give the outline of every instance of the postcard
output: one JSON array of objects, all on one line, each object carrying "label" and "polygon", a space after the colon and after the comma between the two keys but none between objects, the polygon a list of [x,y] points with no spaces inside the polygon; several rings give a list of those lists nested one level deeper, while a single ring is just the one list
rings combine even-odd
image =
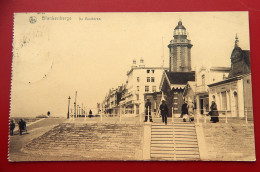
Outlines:
[{"label": "postcard", "polygon": [[14,13],[13,36],[13,49],[12,70],[9,149],[8,160],[12,162],[33,161],[172,161],[256,161],[253,118],[249,27],[248,12],[148,12],[68,13],[54,13]]}]

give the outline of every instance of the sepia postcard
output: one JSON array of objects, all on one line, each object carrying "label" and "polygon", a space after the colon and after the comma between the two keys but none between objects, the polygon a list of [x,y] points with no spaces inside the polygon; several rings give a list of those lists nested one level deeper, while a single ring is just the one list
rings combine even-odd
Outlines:
[{"label": "sepia postcard", "polygon": [[143,12],[139,13],[129,12],[113,13],[14,13],[13,36],[13,47],[9,146],[8,160],[12,162],[31,161],[169,161],[256,161],[255,149],[250,56],[249,21],[247,12]]}]

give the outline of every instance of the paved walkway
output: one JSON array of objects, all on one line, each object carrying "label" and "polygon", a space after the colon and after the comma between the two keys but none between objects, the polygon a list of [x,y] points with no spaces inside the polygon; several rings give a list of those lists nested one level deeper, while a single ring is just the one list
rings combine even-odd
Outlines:
[{"label": "paved walkway", "polygon": [[18,129],[14,132],[14,136],[10,136],[9,149],[9,161],[16,161],[24,158],[25,162],[26,160],[26,156],[29,156],[20,150],[32,140],[42,135],[54,127],[61,123],[65,121],[67,119],[55,118],[45,118],[47,119],[40,120],[34,123],[33,123],[27,127],[27,132],[20,136],[19,133]]}]

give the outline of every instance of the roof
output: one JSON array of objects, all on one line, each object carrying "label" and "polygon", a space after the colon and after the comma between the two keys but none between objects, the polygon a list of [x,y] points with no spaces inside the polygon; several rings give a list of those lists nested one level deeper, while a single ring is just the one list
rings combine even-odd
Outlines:
[{"label": "roof", "polygon": [[182,25],[182,21],[179,21],[177,27],[176,25],[175,30],[178,29],[187,29]]},{"label": "roof", "polygon": [[191,71],[193,72],[166,72],[167,77],[170,83],[170,84],[185,85],[186,85],[188,81],[195,81],[195,71]]},{"label": "roof", "polygon": [[170,68],[166,67],[134,67],[133,69],[133,67],[129,70],[131,71],[127,71],[127,75],[131,74],[134,70],[148,69],[147,70],[149,69],[152,70],[167,70]]},{"label": "roof", "polygon": [[196,87],[196,82],[194,81],[188,81],[187,85],[185,86],[183,94],[186,95],[188,91],[188,89],[190,89],[194,91],[195,93]]},{"label": "roof", "polygon": [[251,74],[252,73],[247,73],[249,74],[245,74],[237,76],[230,78],[228,78],[224,80],[211,84],[208,85],[208,87],[218,86],[219,85],[227,83],[234,81],[239,80],[244,77]]},{"label": "roof", "polygon": [[229,72],[231,69],[231,67],[211,67],[210,69],[211,71],[215,71],[224,72],[222,71],[226,72]]},{"label": "roof", "polygon": [[160,84],[160,88],[161,90],[164,80],[166,80],[172,90],[174,88],[176,89],[180,89],[178,88],[184,89],[188,81],[195,81],[195,73],[194,71],[190,72],[169,72],[165,71],[163,74],[163,76]]}]

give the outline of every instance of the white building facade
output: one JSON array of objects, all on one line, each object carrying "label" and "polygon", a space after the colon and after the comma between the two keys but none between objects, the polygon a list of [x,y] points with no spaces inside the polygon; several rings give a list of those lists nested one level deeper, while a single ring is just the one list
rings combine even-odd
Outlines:
[{"label": "white building facade", "polygon": [[144,62],[141,58],[139,66],[138,64],[137,66],[135,59],[133,62],[133,66],[132,66],[130,71],[127,72],[127,76],[126,93],[122,96],[122,100],[120,103],[120,107],[126,109],[127,112],[135,114],[140,114],[144,113],[144,107],[145,103],[144,96],[145,93],[151,93],[160,91],[159,88],[160,83],[163,72],[169,68],[157,67],[145,67]]}]

